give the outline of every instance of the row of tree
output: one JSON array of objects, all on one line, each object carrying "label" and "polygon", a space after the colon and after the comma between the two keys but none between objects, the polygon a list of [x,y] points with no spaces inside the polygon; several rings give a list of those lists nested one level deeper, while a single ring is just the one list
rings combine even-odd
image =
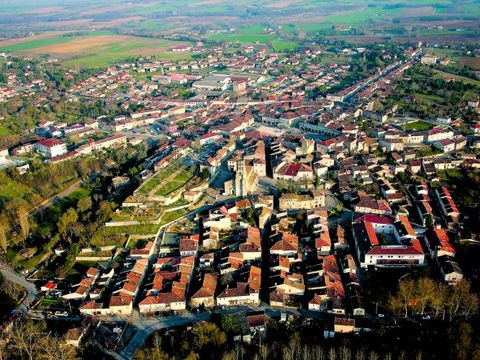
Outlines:
[{"label": "row of tree", "polygon": [[66,344],[65,340],[61,337],[57,337],[50,332],[40,323],[25,322],[15,323],[10,331],[3,331],[0,335],[0,360],[7,359],[50,360],[74,360],[78,358],[75,348]]},{"label": "row of tree", "polygon": [[435,317],[441,317],[444,319],[447,314],[450,320],[457,316],[463,316],[466,318],[477,312],[479,304],[478,296],[470,291],[470,284],[466,281],[460,281],[454,286],[447,287],[443,282],[435,281],[427,277],[422,277],[417,280],[409,279],[400,281],[397,292],[389,296],[387,307],[396,315],[402,315],[406,318],[410,316],[430,314]]}]

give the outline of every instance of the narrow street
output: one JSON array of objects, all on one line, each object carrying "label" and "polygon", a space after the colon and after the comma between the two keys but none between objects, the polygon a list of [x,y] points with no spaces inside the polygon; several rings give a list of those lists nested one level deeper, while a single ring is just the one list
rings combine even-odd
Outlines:
[{"label": "narrow street", "polygon": [[27,294],[22,303],[17,306],[17,310],[19,310],[22,314],[26,314],[30,306],[33,302],[38,294],[38,290],[36,289],[35,285],[29,282],[23,277],[19,275],[12,269],[8,266],[0,263],[0,269],[5,279],[23,287],[27,290]]}]

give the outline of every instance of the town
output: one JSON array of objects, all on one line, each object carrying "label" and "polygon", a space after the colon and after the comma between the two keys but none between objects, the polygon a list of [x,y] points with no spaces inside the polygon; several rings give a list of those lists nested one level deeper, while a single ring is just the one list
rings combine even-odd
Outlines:
[{"label": "town", "polygon": [[[171,48],[171,52],[189,51],[197,54],[188,60],[163,60],[152,57],[117,63],[97,72],[63,68],[54,61],[41,61],[8,53],[0,53],[4,79],[0,78],[0,116],[2,136],[0,158],[2,188],[0,238],[6,264],[1,266],[5,280],[27,290],[15,289],[20,302],[3,315],[3,330],[12,329],[23,319],[65,324],[63,342],[74,348],[102,352],[106,358],[127,359],[137,356],[144,342],[155,332],[184,327],[194,332],[196,324],[216,319],[237,343],[261,345],[268,335],[269,319],[291,325],[300,318],[315,322],[324,341],[371,334],[402,320],[428,327],[429,322],[474,318],[478,310],[478,264],[480,173],[480,75],[472,70],[473,78],[446,72],[452,61],[448,55],[452,47],[422,43],[331,47],[311,46],[289,54],[275,52],[260,43],[243,46],[237,53],[224,46],[210,46],[199,41],[194,46]],[[422,86],[429,81],[447,89],[450,93],[422,94]],[[479,59],[480,47],[455,47],[454,51]],[[434,105],[438,96],[450,97],[456,103]],[[361,66],[363,78],[355,77]]]}]

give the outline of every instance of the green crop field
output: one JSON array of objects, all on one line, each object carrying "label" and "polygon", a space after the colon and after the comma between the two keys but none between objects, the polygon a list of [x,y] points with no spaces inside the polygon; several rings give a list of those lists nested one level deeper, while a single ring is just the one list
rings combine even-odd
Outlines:
[{"label": "green crop field", "polygon": [[5,52],[13,52],[26,51],[46,46],[58,44],[66,42],[71,41],[71,37],[61,36],[52,36],[54,37],[34,40],[28,41],[23,41],[15,44],[2,46],[0,44],[0,51]]},{"label": "green crop field", "polygon": [[98,67],[105,67],[110,64],[131,58],[143,56],[157,56],[168,60],[187,59],[192,56],[187,53],[176,53],[169,50],[174,47],[184,43],[180,42],[136,36],[118,35],[111,31],[84,31],[75,33],[69,32],[58,34],[45,34],[28,38],[0,41],[0,51],[17,53],[21,55],[34,55],[47,54],[62,60],[65,65],[69,66],[93,68]]}]

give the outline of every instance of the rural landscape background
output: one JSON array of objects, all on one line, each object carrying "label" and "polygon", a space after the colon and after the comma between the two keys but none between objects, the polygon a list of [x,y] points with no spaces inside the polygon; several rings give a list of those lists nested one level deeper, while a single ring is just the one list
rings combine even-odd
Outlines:
[{"label": "rural landscape background", "polygon": [[403,0],[389,2],[374,0],[342,0],[338,1],[294,0],[273,1],[269,0],[182,0],[168,1],[72,0],[67,2],[54,0],[42,1],[27,0],[20,2],[0,1],[0,45],[0,51],[13,52],[24,55],[48,54],[60,59],[70,66],[99,67],[131,57],[155,55],[168,59],[189,58],[189,54],[168,52],[169,48],[179,45],[184,41],[204,41],[214,43],[226,41],[237,41],[241,43],[266,43],[275,51],[292,51],[318,38],[329,41],[344,41],[362,43],[382,41],[408,42],[418,40],[442,43],[454,41],[473,42],[479,35],[478,19],[480,15],[479,0],[421,0],[417,1]]}]

